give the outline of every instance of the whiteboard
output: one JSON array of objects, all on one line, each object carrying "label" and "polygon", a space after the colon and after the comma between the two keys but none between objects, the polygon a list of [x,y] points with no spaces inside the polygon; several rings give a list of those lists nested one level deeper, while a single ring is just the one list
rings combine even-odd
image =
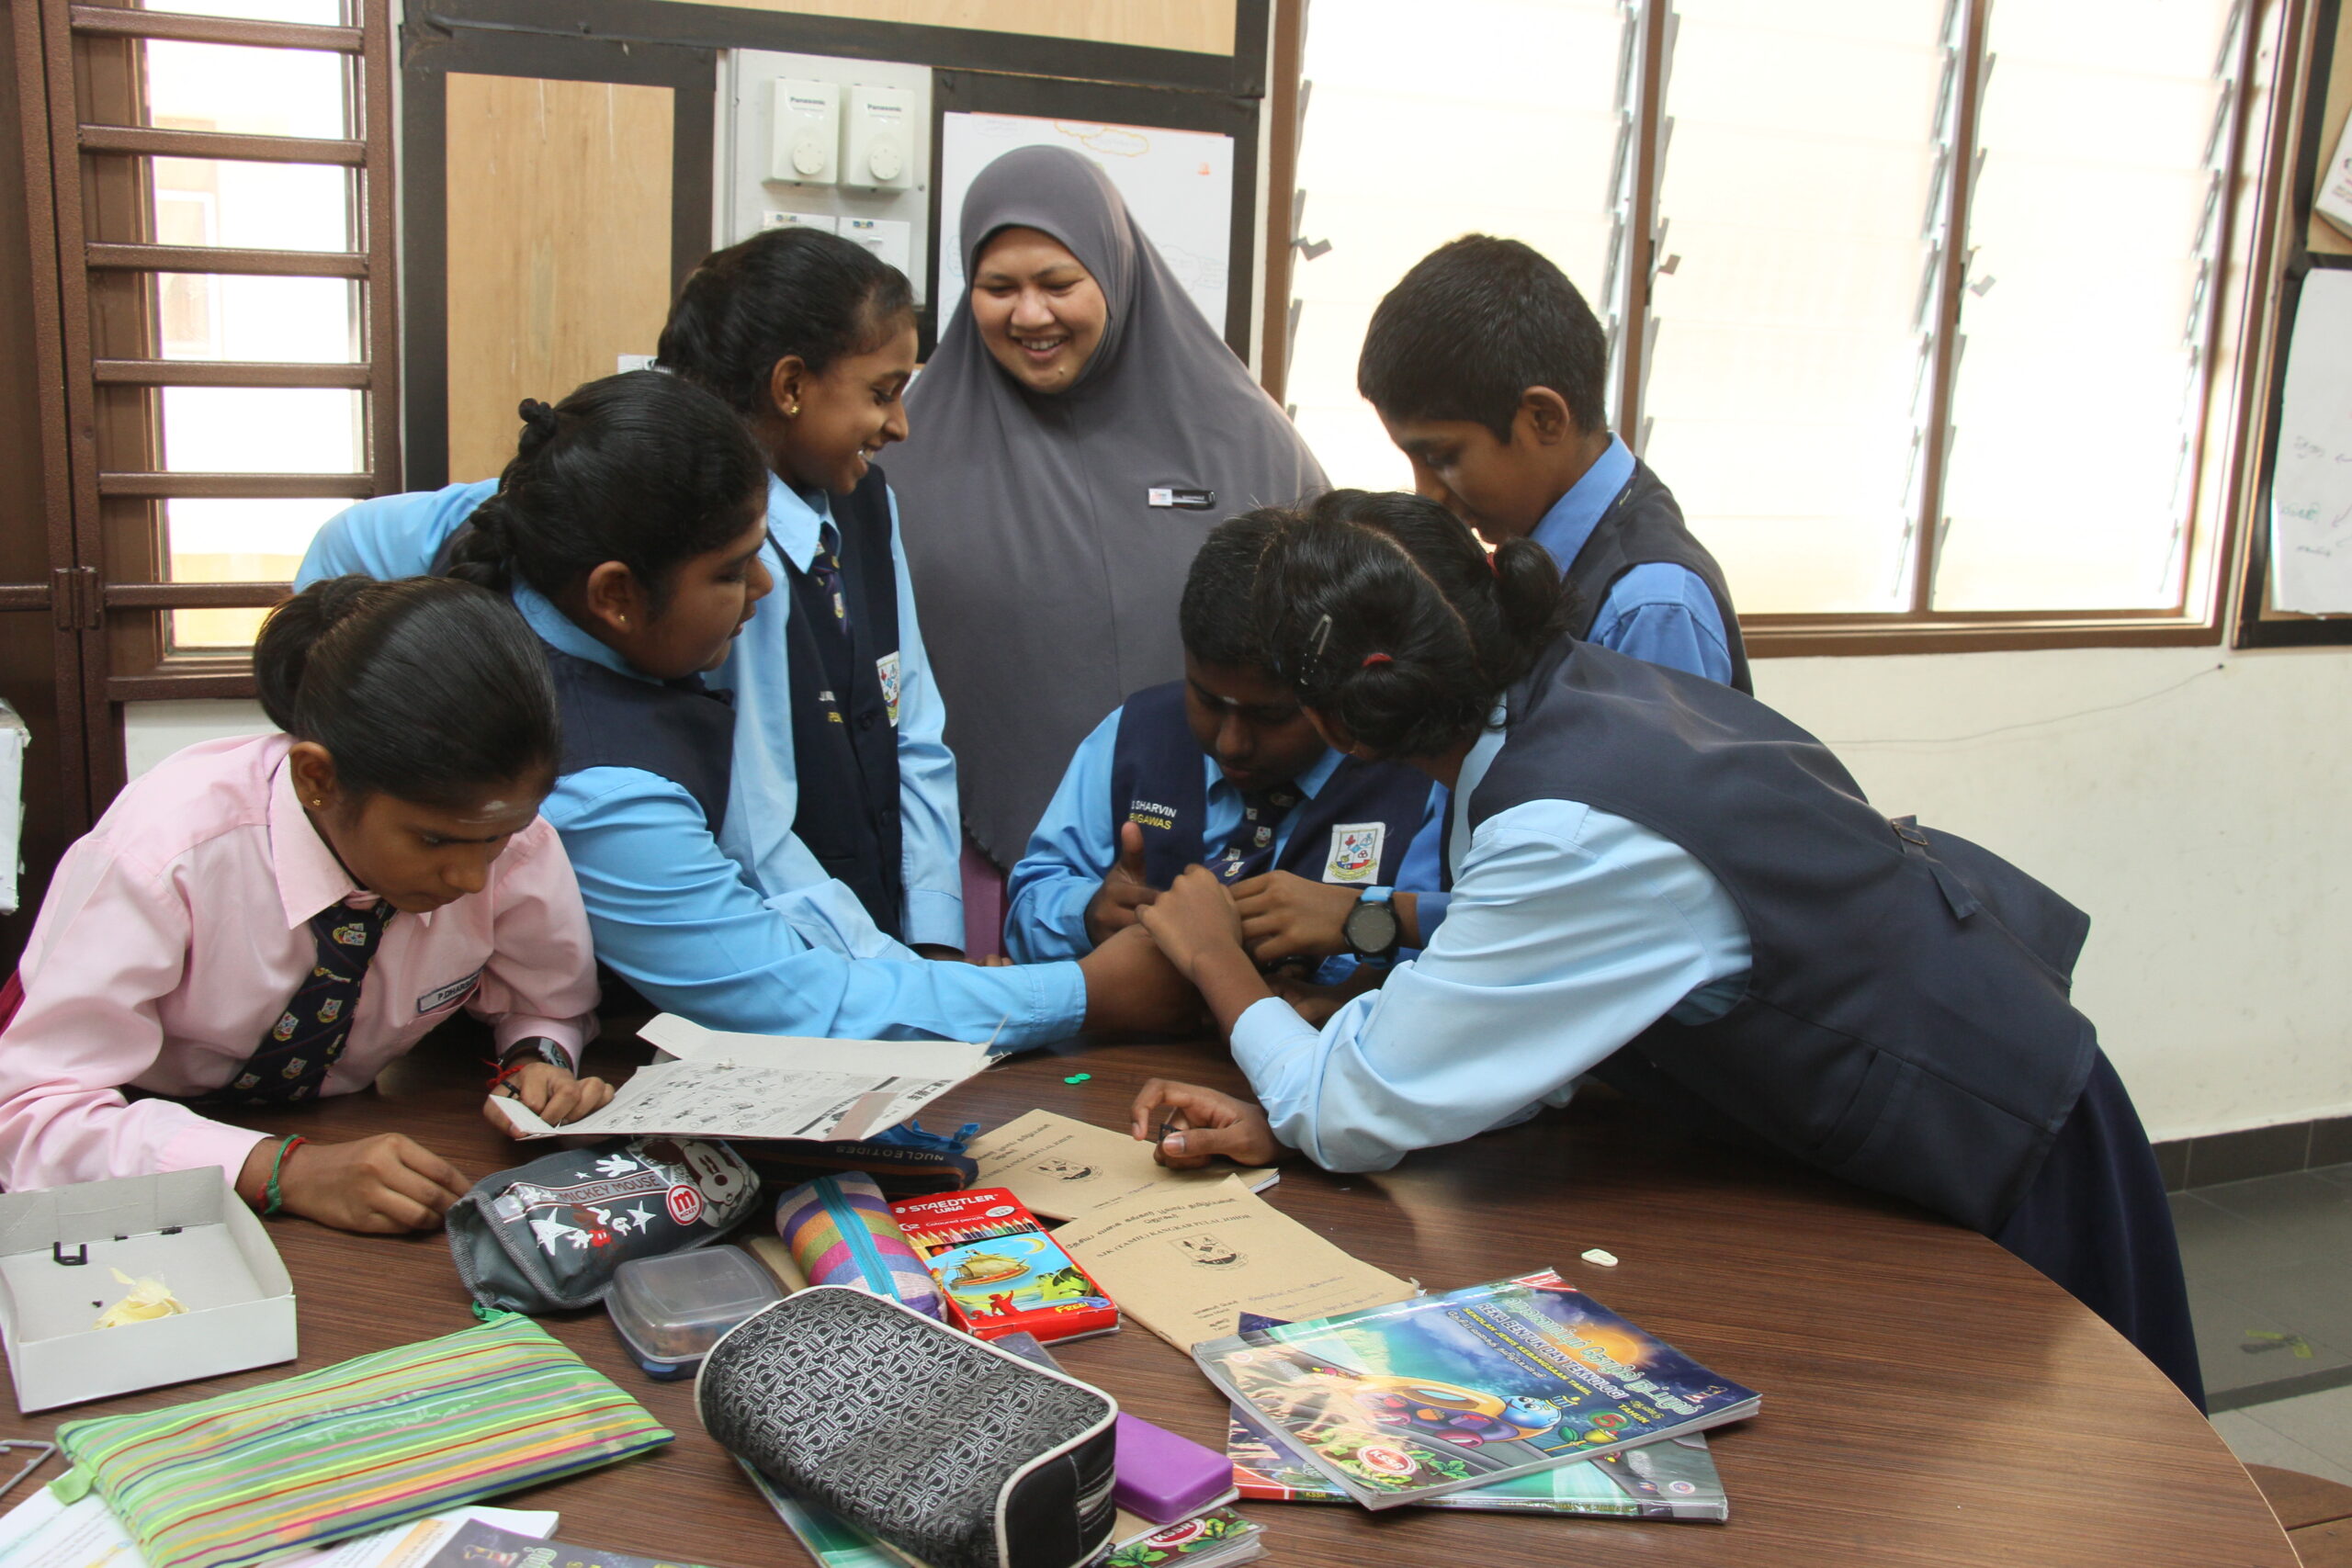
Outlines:
[{"label": "whiteboard", "polygon": [[2271,485],[2272,567],[2271,601],[2277,609],[2305,614],[2352,614],[2352,271],[2315,268],[2302,281],[2282,391],[2276,464]]},{"label": "whiteboard", "polygon": [[966,286],[960,221],[965,195],[975,177],[998,157],[1019,147],[1067,145],[1102,166],[1183,288],[1221,337],[1227,321],[1234,183],[1235,138],[1218,133],[953,110],[943,116],[936,299],[943,311],[959,307]]}]

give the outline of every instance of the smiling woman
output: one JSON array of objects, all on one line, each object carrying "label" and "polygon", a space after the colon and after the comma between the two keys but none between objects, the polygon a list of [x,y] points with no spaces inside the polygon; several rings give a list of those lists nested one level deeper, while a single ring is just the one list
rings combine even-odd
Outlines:
[{"label": "smiling woman", "polygon": [[1128,694],[1182,674],[1176,602],[1189,565],[1213,524],[1231,513],[1321,491],[1322,473],[1289,423],[1191,302],[1100,166],[1073,150],[1037,146],[1005,153],[972,182],[961,217],[968,297],[944,325],[938,350],[908,396],[910,434],[893,464],[913,581],[948,713],[967,832],[1001,867],[1019,860],[1078,742]]}]

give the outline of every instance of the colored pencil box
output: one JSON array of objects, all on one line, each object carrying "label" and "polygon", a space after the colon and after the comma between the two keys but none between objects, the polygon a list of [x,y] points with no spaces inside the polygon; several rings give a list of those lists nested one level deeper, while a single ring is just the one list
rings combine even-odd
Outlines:
[{"label": "colored pencil box", "polygon": [[622,1262],[683,1251],[718,1240],[751,1213],[757,1201],[757,1183],[748,1166],[725,1143],[643,1135],[555,1151],[529,1164],[484,1178],[447,1213],[445,1224],[459,1277],[479,1303],[502,1310],[538,1313],[594,1306],[604,1300]]},{"label": "colored pencil box", "polygon": [[1115,1403],[1098,1389],[1029,1363],[884,1298],[840,1286],[819,1286],[788,1298],[730,1330],[708,1353],[695,1387],[697,1408],[712,1438],[787,1493],[837,1515],[934,1568],[1076,1568],[1093,1561],[1112,1539]]},{"label": "colored pencil box", "polygon": [[234,1568],[356,1536],[591,1469],[673,1440],[639,1404],[525,1317],[501,1314],[493,1320],[437,1338],[356,1359],[310,1373],[164,1410],[65,1423],[57,1437],[74,1468],[51,1489],[69,1504],[95,1489],[131,1535],[148,1568]]},{"label": "colored pencil box", "polygon": [[984,1340],[1023,1331],[1045,1342],[1117,1331],[1121,1323],[1119,1310],[1099,1285],[1043,1229],[1033,1213],[1007,1189],[991,1188],[927,1198],[902,1200],[890,1210],[945,1297],[949,1323]]},{"label": "colored pencil box", "polygon": [[778,1200],[775,1225],[791,1256],[811,1285],[841,1284],[893,1299],[930,1317],[944,1320],[945,1313],[933,1277],[892,1215],[889,1205],[870,1176],[854,1172],[819,1178]]}]

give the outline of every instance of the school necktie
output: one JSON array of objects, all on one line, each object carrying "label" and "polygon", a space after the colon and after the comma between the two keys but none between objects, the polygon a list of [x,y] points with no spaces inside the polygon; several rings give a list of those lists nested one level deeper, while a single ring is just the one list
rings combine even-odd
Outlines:
[{"label": "school necktie", "polygon": [[243,1071],[221,1093],[223,1099],[246,1106],[266,1106],[314,1100],[328,1072],[345,1048],[366,976],[393,909],[380,901],[363,909],[335,903],[310,919],[317,950],[313,968]]},{"label": "school necktie", "polygon": [[1242,823],[1212,869],[1221,881],[1228,885],[1265,873],[1272,864],[1280,825],[1300,800],[1300,794],[1286,787],[1270,791],[1243,794]]},{"label": "school necktie", "polygon": [[839,556],[839,533],[833,524],[828,521],[821,525],[818,547],[811,559],[810,573],[830,599],[838,626],[846,628],[846,610],[842,567]]}]

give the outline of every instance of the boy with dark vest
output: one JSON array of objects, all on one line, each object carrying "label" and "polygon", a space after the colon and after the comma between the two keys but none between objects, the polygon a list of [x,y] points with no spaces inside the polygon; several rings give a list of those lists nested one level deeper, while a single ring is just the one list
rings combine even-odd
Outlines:
[{"label": "boy with dark vest", "polygon": [[1375,309],[1359,360],[1358,386],[1412,466],[1416,490],[1470,525],[1491,547],[1509,537],[1532,537],[1553,554],[1574,593],[1569,631],[1575,637],[1753,693],[1735,610],[1718,563],[1688,529],[1671,492],[1608,427],[1603,396],[1609,358],[1605,334],[1583,297],[1555,265],[1522,243],[1474,233],[1443,245],[1414,266]]},{"label": "boy with dark vest", "polygon": [[[1080,956],[1135,920],[1135,912],[1190,865],[1205,864],[1229,886],[1278,870],[1384,898],[1393,886],[1435,886],[1438,795],[1425,776],[1401,765],[1348,759],[1326,746],[1263,656],[1250,619],[1251,583],[1271,525],[1259,513],[1213,529],[1192,565],[1179,608],[1186,679],[1134,694],[1082,742],[1008,885],[1007,953],[1023,963]],[[1392,928],[1354,953],[1377,972],[1397,951]]]}]

